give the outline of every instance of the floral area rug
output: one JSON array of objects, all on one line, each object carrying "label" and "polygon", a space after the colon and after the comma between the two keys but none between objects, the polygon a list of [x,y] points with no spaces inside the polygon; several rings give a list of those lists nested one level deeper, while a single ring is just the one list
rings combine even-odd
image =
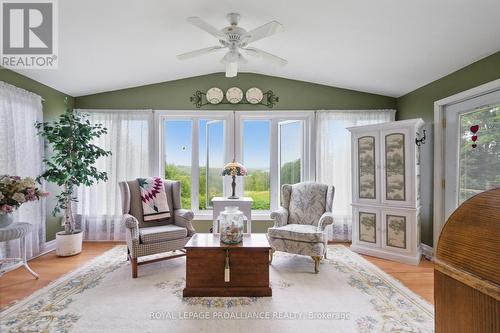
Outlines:
[{"label": "floral area rug", "polygon": [[142,266],[139,270],[139,278],[132,279],[125,246],[119,245],[75,271],[65,276],[0,313],[0,332],[344,332],[433,332],[434,322],[433,307],[393,278],[342,245],[329,245],[328,259],[322,260],[319,274],[313,274],[314,265],[311,258],[277,252],[270,268],[270,278],[273,291],[273,297],[205,297],[183,298],[182,293],[185,283],[185,257]]}]

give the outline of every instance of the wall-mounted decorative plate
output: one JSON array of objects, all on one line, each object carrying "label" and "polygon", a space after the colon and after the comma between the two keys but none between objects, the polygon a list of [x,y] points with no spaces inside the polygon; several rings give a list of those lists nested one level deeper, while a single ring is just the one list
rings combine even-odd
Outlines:
[{"label": "wall-mounted decorative plate", "polygon": [[249,89],[246,91],[246,99],[249,103],[253,104],[257,104],[261,102],[263,98],[263,95],[262,91],[258,88],[254,87]]},{"label": "wall-mounted decorative plate", "polygon": [[226,98],[230,103],[235,104],[239,103],[243,98],[243,92],[240,88],[236,87],[232,87],[231,89],[230,87],[226,93]]},{"label": "wall-mounted decorative plate", "polygon": [[208,90],[206,94],[207,101],[212,104],[219,104],[223,99],[224,95],[223,91],[220,88],[214,87]]}]

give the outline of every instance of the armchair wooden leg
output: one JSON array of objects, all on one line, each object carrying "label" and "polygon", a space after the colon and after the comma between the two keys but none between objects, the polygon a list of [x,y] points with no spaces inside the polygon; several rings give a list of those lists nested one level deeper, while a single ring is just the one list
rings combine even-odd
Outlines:
[{"label": "armchair wooden leg", "polygon": [[315,272],[316,274],[319,273],[319,268],[320,262],[322,258],[321,256],[312,256],[313,261],[314,259],[315,265]]},{"label": "armchair wooden leg", "polygon": [[269,265],[271,265],[273,259],[273,255],[275,251],[275,249],[271,248],[269,252]]},{"label": "armchair wooden leg", "polygon": [[131,265],[132,269],[132,276],[133,278],[137,278],[138,274],[138,265],[137,258],[130,258]]}]

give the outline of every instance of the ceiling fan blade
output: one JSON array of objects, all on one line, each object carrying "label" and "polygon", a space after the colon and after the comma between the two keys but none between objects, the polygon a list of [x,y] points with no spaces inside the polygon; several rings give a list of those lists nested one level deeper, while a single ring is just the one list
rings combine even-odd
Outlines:
[{"label": "ceiling fan blade", "polygon": [[184,60],[192,58],[198,56],[211,53],[220,49],[226,48],[222,46],[211,46],[213,47],[209,47],[201,49],[196,50],[178,55],[175,57],[180,60]]},{"label": "ceiling fan blade", "polygon": [[268,23],[254,29],[246,33],[244,37],[242,37],[247,39],[245,41],[247,44],[261,39],[275,34],[283,30],[284,30],[284,28],[282,24],[276,21],[272,21]]},{"label": "ceiling fan blade", "polygon": [[217,38],[225,40],[225,35],[221,33],[219,29],[216,28],[199,17],[190,17],[186,19],[189,22],[202,30],[207,32]]},{"label": "ceiling fan blade", "polygon": [[257,48],[251,47],[246,47],[248,48],[243,48],[241,49],[247,52],[247,54],[254,56],[258,56],[264,60],[274,64],[282,66],[287,65],[288,61],[284,59],[272,54]]},{"label": "ceiling fan blade", "polygon": [[232,62],[230,63],[226,63],[226,71],[225,76],[228,77],[233,77],[237,76],[238,64],[238,62]]}]

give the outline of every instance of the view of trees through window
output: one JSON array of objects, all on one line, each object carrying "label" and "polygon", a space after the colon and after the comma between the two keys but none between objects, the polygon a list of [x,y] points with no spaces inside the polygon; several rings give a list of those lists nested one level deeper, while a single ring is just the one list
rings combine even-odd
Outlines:
[{"label": "view of trees through window", "polygon": [[191,208],[191,171],[192,149],[192,120],[169,120],[164,122],[164,137],[165,159],[165,179],[178,180],[181,182],[181,202],[183,208]]},{"label": "view of trees through window", "polygon": [[299,121],[288,121],[280,124],[280,185],[287,184],[294,184],[301,181],[301,167],[302,145],[302,123]]},{"label": "view of trees through window", "polygon": [[221,175],[221,171],[224,165],[224,122],[221,120],[200,120],[199,125],[199,163],[200,167],[199,184],[199,210],[206,210],[212,208],[212,198],[219,196],[223,196],[223,180]]},{"label": "view of trees through window", "polygon": [[[490,107],[464,114],[460,116],[460,134],[461,132],[459,151],[459,204],[476,194],[492,188],[500,186],[500,105]],[[470,129],[473,125],[479,125],[479,129],[475,135],[477,135],[476,148],[472,147],[473,142],[472,138],[473,134]]]},{"label": "view of trees through window", "polygon": [[259,210],[270,210],[270,120],[245,120],[243,123],[243,163],[248,170],[248,174],[244,179],[244,195],[253,199],[252,209]]}]

